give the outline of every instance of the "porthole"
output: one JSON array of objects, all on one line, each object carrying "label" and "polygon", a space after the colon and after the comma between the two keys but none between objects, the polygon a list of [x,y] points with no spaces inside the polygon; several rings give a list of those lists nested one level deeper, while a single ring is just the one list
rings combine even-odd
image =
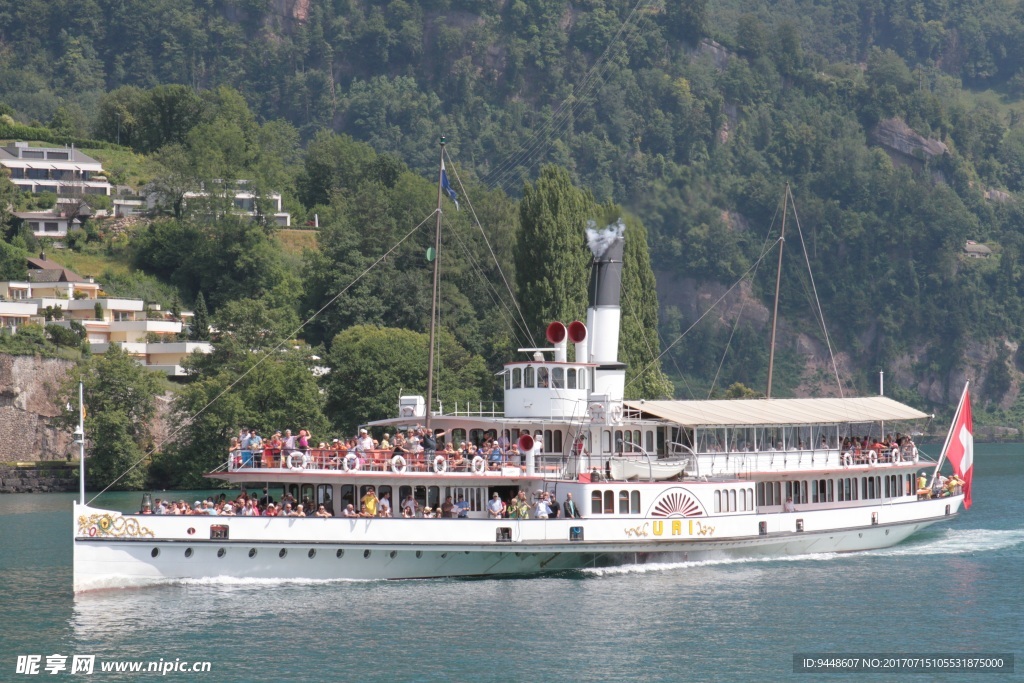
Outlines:
[{"label": "porthole", "polygon": [[218,558],[222,558],[226,555],[226,550],[223,548],[219,548],[217,552],[217,556]]},{"label": "porthole", "polygon": [[364,549],[363,557],[365,558],[369,558],[371,555],[371,550],[367,549],[365,551]]},{"label": "porthole", "polygon": [[389,552],[389,557],[393,559],[396,557],[397,553],[397,551],[393,550]]},{"label": "porthole", "polygon": [[346,552],[342,549],[338,549],[336,552],[336,557],[340,559],[344,556],[344,552]]},{"label": "porthole", "polygon": [[308,552],[308,556],[311,560],[312,559],[314,558],[316,554],[316,550],[311,548]]},{"label": "porthole", "polygon": [[287,549],[283,548],[279,551],[279,558],[285,558],[287,555]]},{"label": "porthole", "polygon": [[156,558],[159,556],[160,552],[159,548],[153,548],[151,551],[151,556],[152,558]]},{"label": "porthole", "polygon": [[248,557],[251,558],[255,557],[257,555],[257,551],[255,548],[251,548],[248,553]]},{"label": "porthole", "polygon": [[422,558],[422,551],[416,551],[415,556],[418,559]]},{"label": "porthole", "polygon": [[184,556],[187,558],[191,558],[193,554],[193,552],[192,548],[186,548],[184,552]]}]

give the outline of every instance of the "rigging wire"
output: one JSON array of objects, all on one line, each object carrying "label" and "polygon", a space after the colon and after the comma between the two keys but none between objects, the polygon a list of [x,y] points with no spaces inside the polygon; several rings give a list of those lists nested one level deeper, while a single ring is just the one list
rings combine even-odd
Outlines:
[{"label": "rigging wire", "polygon": [[407,233],[358,275],[332,298],[287,335],[275,346],[267,351],[252,366],[248,368],[194,414],[186,419],[175,429],[161,441],[155,445],[133,464],[89,500],[88,505],[153,455],[158,447],[171,440],[194,421],[266,360],[276,353],[305,327],[322,313],[379,264],[386,260],[386,258],[433,217],[437,212],[436,208],[419,224]]},{"label": "rigging wire", "polygon": [[[793,206],[794,216],[801,242],[802,249],[805,259],[815,301],[817,308],[818,320],[825,338],[837,384],[840,397],[844,397],[843,389],[835,357],[828,332],[816,287],[814,280],[808,253],[796,209],[795,200]],[[791,191],[787,188],[790,193],[790,198],[792,199]]]},{"label": "rigging wire", "polygon": [[[502,316],[503,321],[518,346],[525,346],[519,333],[527,334],[525,328],[515,319],[515,315],[506,302],[499,297],[494,285],[484,274],[469,248],[459,235],[453,225],[445,219],[444,224],[448,229],[445,235],[453,235],[456,241],[466,254],[467,262],[474,273],[481,279],[485,286],[485,290],[496,309],[504,309],[510,318]],[[516,329],[517,325],[520,329]]]},{"label": "rigging wire", "polygon": [[[464,200],[468,206],[473,217],[474,222],[480,232],[499,273],[519,316],[518,325],[521,320],[521,327],[529,338],[531,346],[536,347],[537,343],[528,325],[513,291],[490,242],[480,222],[467,192],[456,169],[452,163],[452,172],[459,187],[463,191]],[[445,155],[451,164],[451,159],[445,150]]]}]

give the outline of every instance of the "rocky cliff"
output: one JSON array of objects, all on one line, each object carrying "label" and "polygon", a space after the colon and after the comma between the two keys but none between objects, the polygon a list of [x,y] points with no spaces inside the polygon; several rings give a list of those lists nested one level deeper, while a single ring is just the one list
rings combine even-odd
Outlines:
[{"label": "rocky cliff", "polygon": [[74,451],[71,434],[51,428],[49,420],[65,408],[56,403],[58,388],[75,364],[67,360],[29,356],[15,356],[0,354],[0,462],[65,460],[78,454]]}]

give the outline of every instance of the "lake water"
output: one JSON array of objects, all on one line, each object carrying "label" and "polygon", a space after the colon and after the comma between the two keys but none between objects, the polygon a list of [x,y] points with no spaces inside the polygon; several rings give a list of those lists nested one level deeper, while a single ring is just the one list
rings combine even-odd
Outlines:
[{"label": "lake water", "polygon": [[[560,681],[930,680],[1024,680],[1024,444],[977,445],[973,509],[952,522],[935,525],[893,549],[850,554],[820,554],[788,559],[686,563],[576,572],[538,578],[369,582],[287,582],[211,581],[73,595],[71,587],[72,494],[0,495],[0,615],[0,681],[51,679],[219,681]],[[929,654],[1015,653],[1015,674],[794,674],[794,653]],[[207,673],[112,673],[99,670],[104,661],[211,662]],[[45,673],[47,655],[63,655],[70,670],[73,655],[96,655],[93,676]],[[97,504],[128,510],[138,505],[140,494],[106,494]],[[41,655],[40,674],[17,674],[18,655]]]}]

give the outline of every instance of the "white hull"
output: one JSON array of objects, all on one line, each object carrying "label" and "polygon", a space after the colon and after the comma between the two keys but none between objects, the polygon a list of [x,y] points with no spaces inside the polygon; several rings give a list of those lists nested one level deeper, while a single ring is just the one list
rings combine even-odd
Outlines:
[{"label": "white hull", "polygon": [[[116,513],[76,505],[75,516],[106,515],[128,532],[119,537],[78,532],[74,540],[74,591],[80,591],[228,577],[234,580],[367,580],[470,576],[519,575],[631,563],[856,551],[890,547],[926,526],[955,516],[962,501],[960,496],[941,500],[788,513],[742,514],[696,519],[659,519],[644,517],[568,520],[344,520],[122,516]],[[230,524],[231,539],[209,539],[210,524]],[[512,530],[512,541],[494,541],[500,527]],[[568,541],[572,527],[583,528],[584,541]],[[796,531],[796,520],[802,520],[805,531]],[[766,523],[767,533],[760,534],[760,523]]]}]

